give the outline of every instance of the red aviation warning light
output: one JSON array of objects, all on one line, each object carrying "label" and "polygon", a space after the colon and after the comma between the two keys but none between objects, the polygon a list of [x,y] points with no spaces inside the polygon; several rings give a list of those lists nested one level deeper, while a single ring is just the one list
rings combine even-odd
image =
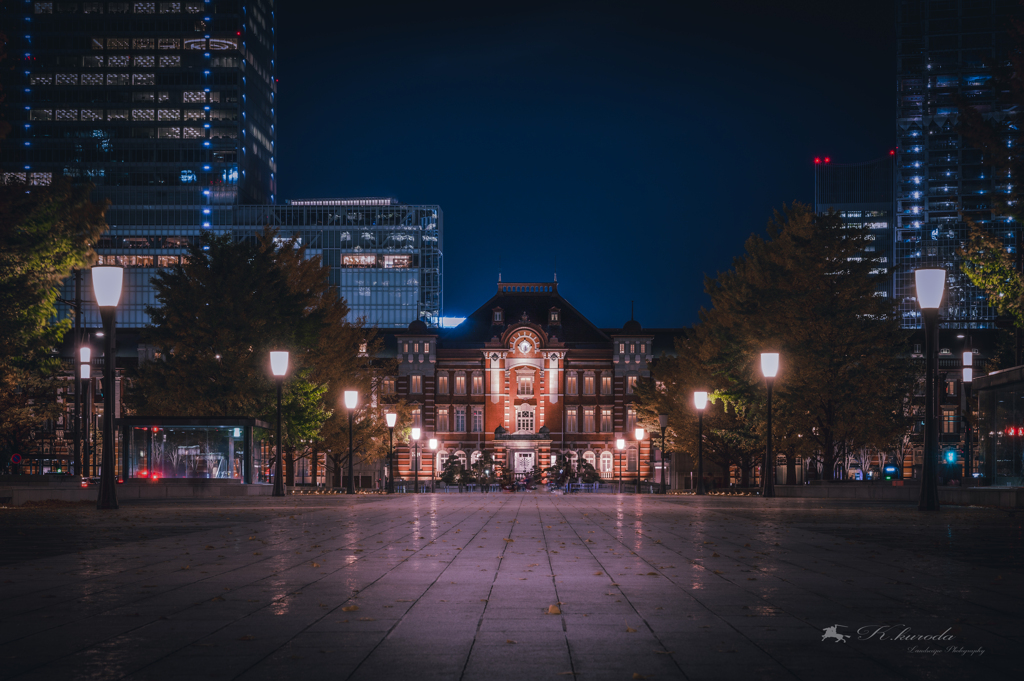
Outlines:
[{"label": "red aviation warning light", "polygon": [[815,164],[819,164],[821,161],[820,157],[816,157],[814,160],[814,162]]}]

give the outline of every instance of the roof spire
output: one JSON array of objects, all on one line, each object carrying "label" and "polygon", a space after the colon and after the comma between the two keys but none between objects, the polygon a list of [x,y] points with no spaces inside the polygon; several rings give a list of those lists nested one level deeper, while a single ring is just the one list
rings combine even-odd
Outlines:
[{"label": "roof spire", "polygon": [[634,301],[631,300],[631,321],[635,320],[634,319]]}]

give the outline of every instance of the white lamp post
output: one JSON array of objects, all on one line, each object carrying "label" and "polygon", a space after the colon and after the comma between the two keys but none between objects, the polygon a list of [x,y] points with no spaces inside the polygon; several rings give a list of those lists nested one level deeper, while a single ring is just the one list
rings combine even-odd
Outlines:
[{"label": "white lamp post", "polygon": [[640,427],[636,427],[634,430],[634,434],[638,445],[637,454],[636,488],[636,492],[640,494],[640,455],[642,447],[642,442],[646,432],[644,428]]},{"label": "white lamp post", "polygon": [[421,430],[418,426],[411,429],[411,438],[414,443],[415,453],[412,461],[414,476],[414,493],[419,493],[418,477],[419,467],[419,458],[418,443],[421,436]]},{"label": "white lamp post", "polygon": [[437,442],[437,438],[430,438],[428,441],[428,448],[431,452],[432,459],[431,482],[431,492],[435,492],[436,471],[437,463],[436,458]]},{"label": "white lamp post", "polygon": [[926,344],[926,407],[921,489],[919,503],[919,510],[938,510],[937,468],[939,456],[936,379],[938,360],[937,352],[938,314],[944,292],[946,272],[941,267],[915,270],[916,290],[924,327]]},{"label": "white lamp post", "polygon": [[[970,341],[968,338],[968,348],[963,352],[962,375],[962,380],[965,392],[965,401],[966,411],[969,415],[970,408],[971,390],[973,378],[973,352],[970,346]],[[973,480],[973,463],[972,459],[973,429],[968,419],[965,431],[965,461],[963,482],[966,484]]]},{"label": "white lamp post", "polygon": [[[88,465],[89,457],[87,431],[88,420],[83,418],[82,411],[88,408],[88,399],[82,399],[83,387],[87,392],[90,386],[89,381],[91,377],[91,348],[84,346],[79,349],[80,358],[79,379],[76,385],[75,408],[75,435],[76,439],[75,446],[76,473],[84,479],[88,476]],[[77,322],[81,315],[79,310]],[[82,448],[83,440],[86,445]]]},{"label": "white lamp post", "polygon": [[94,293],[105,331],[103,444],[99,491],[97,509],[117,509],[114,451],[114,397],[116,333],[116,309],[121,296],[123,281],[123,268],[105,266],[92,268],[92,283]]},{"label": "white lamp post", "polygon": [[344,393],[344,402],[348,413],[349,431],[348,477],[346,491],[349,494],[355,494],[354,477],[353,425],[353,415],[358,403],[358,395],[357,391],[347,389]]},{"label": "white lamp post", "polygon": [[698,480],[695,492],[696,495],[705,495],[706,491],[705,486],[703,470],[703,437],[702,433],[703,429],[702,423],[704,410],[708,400],[708,393],[705,391],[696,391],[694,394],[694,401],[695,407],[698,412]]},{"label": "white lamp post", "polygon": [[397,413],[389,412],[385,414],[387,426],[389,430],[389,469],[388,490],[389,494],[394,492],[394,458],[393,439],[394,429],[397,422]]},{"label": "white lamp post", "polygon": [[623,469],[622,457],[624,453],[625,445],[625,438],[616,438],[616,447],[619,453],[618,472],[618,493],[622,494],[622,467]]},{"label": "white lamp post", "polygon": [[275,377],[276,383],[277,407],[277,424],[276,435],[277,455],[275,465],[274,483],[272,496],[279,497],[285,496],[283,477],[282,450],[282,416],[281,409],[283,381],[288,369],[289,355],[288,351],[271,351],[270,356],[272,373]]},{"label": "white lamp post", "polygon": [[668,425],[669,415],[660,413],[658,417],[661,434],[661,451],[660,472],[661,492],[663,495],[667,492],[666,487],[667,465],[668,459],[665,449],[666,438],[666,432]]},{"label": "white lamp post", "polygon": [[764,498],[774,497],[774,469],[772,451],[772,395],[774,380],[777,374],[779,366],[779,353],[761,353],[761,368],[766,381],[767,391],[767,439],[764,462],[762,468],[762,494]]}]

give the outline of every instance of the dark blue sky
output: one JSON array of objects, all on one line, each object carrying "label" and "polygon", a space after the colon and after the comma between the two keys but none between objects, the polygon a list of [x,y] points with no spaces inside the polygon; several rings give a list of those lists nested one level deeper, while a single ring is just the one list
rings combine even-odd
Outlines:
[{"label": "dark blue sky", "polygon": [[444,210],[444,305],[447,316],[465,316],[492,296],[500,265],[505,281],[549,281],[556,262],[561,293],[599,326],[618,326],[628,319],[630,300],[636,300],[636,318],[648,327],[692,325],[704,303],[703,275],[726,269],[752,232],[762,232],[772,210],[794,200],[811,201],[813,156],[852,162],[881,156],[891,150],[895,136],[894,8],[891,1],[825,2],[582,2],[382,2],[278,3],[278,170],[280,198],[387,195],[409,203],[437,203]]}]

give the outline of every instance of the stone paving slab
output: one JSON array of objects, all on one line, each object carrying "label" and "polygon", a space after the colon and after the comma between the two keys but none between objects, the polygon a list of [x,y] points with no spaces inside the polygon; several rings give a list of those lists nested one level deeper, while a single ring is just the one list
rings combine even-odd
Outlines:
[{"label": "stone paving slab", "polygon": [[[1024,643],[1022,520],[994,509],[954,508],[925,515],[906,505],[820,500],[612,495],[560,496],[528,493],[354,497],[307,497],[130,502],[114,513],[83,507],[0,510],[0,680],[115,679],[158,681],[165,679],[598,679],[988,679],[1019,678],[1017,652]],[[901,635],[943,635],[945,640],[892,640]],[[821,640],[827,626],[849,638]]]}]

